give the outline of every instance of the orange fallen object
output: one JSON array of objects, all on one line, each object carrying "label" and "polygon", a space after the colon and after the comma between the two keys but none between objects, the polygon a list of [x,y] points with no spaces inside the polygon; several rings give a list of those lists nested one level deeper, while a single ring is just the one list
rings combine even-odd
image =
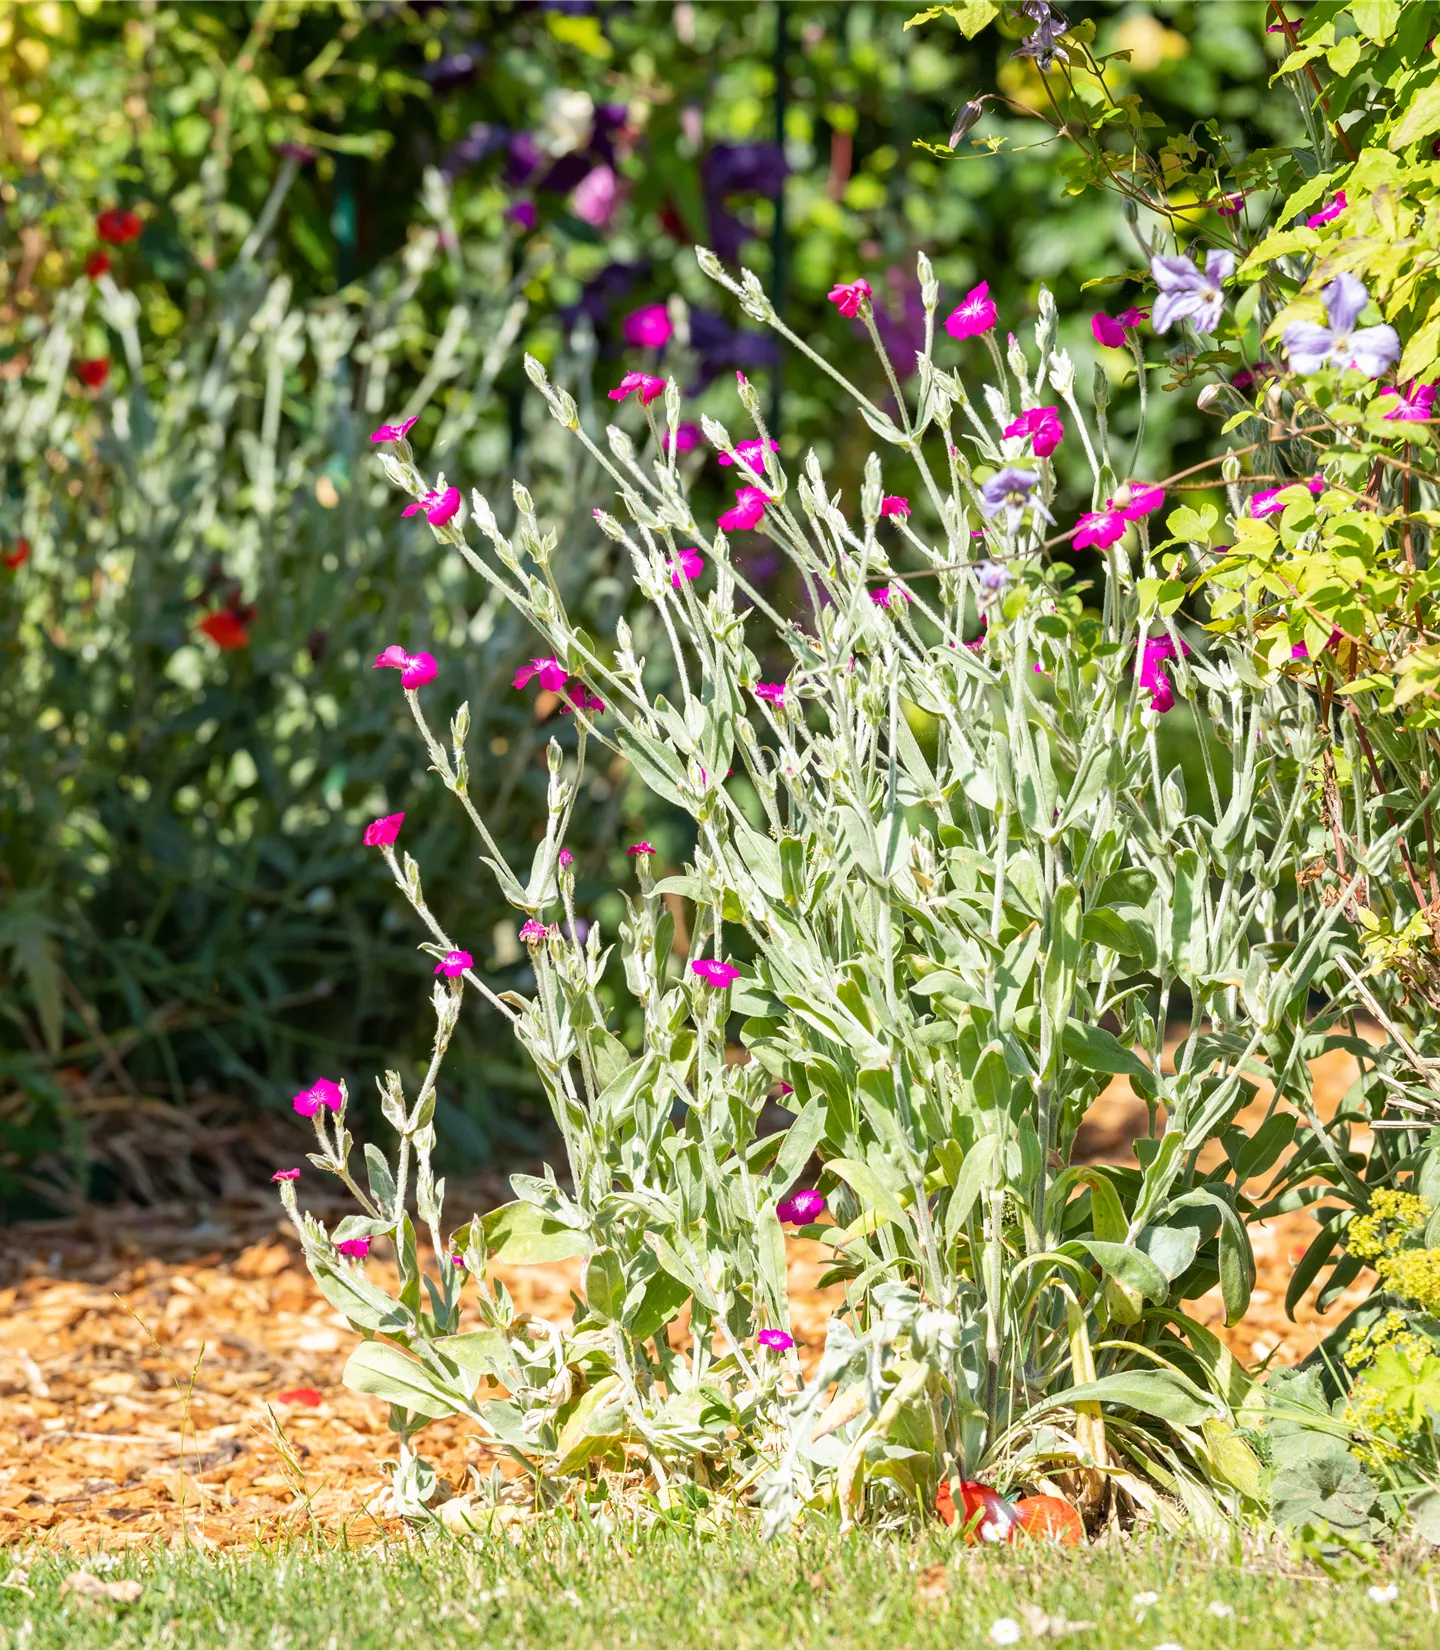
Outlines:
[{"label": "orange fallen object", "polygon": [[1086,1539],[1084,1525],[1076,1508],[1058,1496],[1036,1495],[1020,1499],[1014,1506],[1016,1522],[1009,1539],[1039,1538],[1053,1540],[1062,1545],[1083,1545]]},{"label": "orange fallen object", "polygon": [[284,1404],[318,1408],[323,1401],[322,1394],[316,1389],[309,1387],[301,1387],[278,1392],[275,1396],[275,1401]]}]

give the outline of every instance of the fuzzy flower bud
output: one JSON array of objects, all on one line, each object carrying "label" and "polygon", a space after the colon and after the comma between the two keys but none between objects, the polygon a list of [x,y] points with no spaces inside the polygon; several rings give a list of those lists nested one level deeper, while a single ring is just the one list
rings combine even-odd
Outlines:
[{"label": "fuzzy flower bud", "polygon": [[1074,365],[1068,351],[1062,350],[1053,353],[1050,358],[1050,378],[1056,389],[1063,396],[1067,396],[1072,392],[1074,381]]}]

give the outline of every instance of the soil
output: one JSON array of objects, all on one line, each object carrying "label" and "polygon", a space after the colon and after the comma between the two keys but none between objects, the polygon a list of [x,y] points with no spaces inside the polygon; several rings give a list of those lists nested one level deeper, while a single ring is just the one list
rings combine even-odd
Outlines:
[{"label": "soil", "polygon": [[[0,1328],[0,1542],[111,1549],[136,1544],[252,1545],[313,1527],[353,1542],[371,1542],[400,1527],[382,1511],[387,1481],[380,1467],[394,1452],[382,1403],[344,1389],[340,1375],[356,1338],[311,1283],[290,1230],[268,1188],[217,1198],[203,1208],[191,1201],[87,1211],[71,1220],[0,1228]],[[1298,1362],[1371,1287],[1367,1275],[1322,1319],[1309,1292],[1290,1321],[1283,1306],[1291,1270],[1315,1229],[1308,1214],[1278,1218],[1253,1233],[1258,1275],[1249,1314],[1227,1329],[1218,1295],[1191,1307],[1247,1364]],[[842,1291],[815,1287],[829,1256],[819,1243],[790,1240],[789,1275],[795,1331],[808,1361],[819,1354],[826,1320]],[[1093,1107],[1076,1154],[1092,1161],[1133,1162],[1129,1143],[1147,1127],[1145,1107],[1118,1080]],[[520,1309],[557,1319],[568,1316],[579,1263],[499,1271]],[[433,1422],[424,1435],[424,1453],[454,1485],[466,1484],[470,1465],[488,1473],[494,1459],[468,1422]],[[1357,1071],[1349,1056],[1330,1055],[1315,1065],[1316,1098],[1323,1115],[1332,1112]],[[451,1192],[449,1208],[489,1208],[509,1195],[500,1176],[492,1176]],[[301,1203],[328,1217],[349,1211],[325,1200],[307,1175]],[[366,1263],[376,1281],[393,1288],[394,1268],[376,1258]],[[1263,1094],[1241,1124],[1263,1117]]]}]

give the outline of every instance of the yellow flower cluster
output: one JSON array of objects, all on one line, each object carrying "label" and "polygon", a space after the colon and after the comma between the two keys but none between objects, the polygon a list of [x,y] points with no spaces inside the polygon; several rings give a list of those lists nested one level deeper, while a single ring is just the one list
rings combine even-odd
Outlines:
[{"label": "yellow flower cluster", "polygon": [[1422,1312],[1432,1315],[1440,1313],[1440,1248],[1408,1249],[1386,1255],[1377,1262],[1377,1270],[1382,1282],[1389,1290],[1415,1303]]},{"label": "yellow flower cluster", "polygon": [[1356,1326],[1348,1335],[1343,1356],[1345,1364],[1354,1370],[1369,1362],[1382,1347],[1393,1342],[1399,1346],[1417,1370],[1426,1353],[1433,1349],[1429,1340],[1409,1330],[1407,1314],[1391,1308],[1383,1318],[1368,1327]]},{"label": "yellow flower cluster", "polygon": [[1373,1194],[1369,1213],[1352,1221],[1346,1231],[1346,1246],[1349,1253],[1359,1259],[1372,1262],[1397,1250],[1406,1233],[1423,1225],[1430,1213],[1429,1203],[1418,1195],[1391,1188],[1381,1188]]}]

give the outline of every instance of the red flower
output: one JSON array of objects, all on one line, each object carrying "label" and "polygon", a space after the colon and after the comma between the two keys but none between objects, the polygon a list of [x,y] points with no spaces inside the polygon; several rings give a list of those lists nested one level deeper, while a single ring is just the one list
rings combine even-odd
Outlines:
[{"label": "red flower", "polygon": [[143,227],[142,220],[133,210],[121,208],[110,208],[100,213],[96,220],[96,231],[100,239],[110,244],[121,245],[140,238]]},{"label": "red flower", "polygon": [[317,1409],[323,1401],[322,1394],[316,1389],[309,1387],[300,1387],[280,1392],[275,1395],[275,1401],[289,1405],[298,1405]]},{"label": "red flower", "polygon": [[248,626],[234,610],[226,608],[209,614],[198,622],[197,629],[206,635],[223,651],[237,650],[248,646],[250,638]]},{"label": "red flower", "polygon": [[29,559],[31,548],[28,540],[22,537],[16,540],[12,549],[6,552],[0,558],[6,567],[12,571],[17,570]]},{"label": "red flower", "polygon": [[76,362],[76,371],[83,384],[91,388],[100,388],[105,382],[110,372],[110,360],[106,357],[88,359],[81,359]]},{"label": "red flower", "polygon": [[109,272],[112,264],[108,254],[102,250],[97,249],[89,254],[85,262],[85,273],[91,280],[97,280],[101,276]]}]

